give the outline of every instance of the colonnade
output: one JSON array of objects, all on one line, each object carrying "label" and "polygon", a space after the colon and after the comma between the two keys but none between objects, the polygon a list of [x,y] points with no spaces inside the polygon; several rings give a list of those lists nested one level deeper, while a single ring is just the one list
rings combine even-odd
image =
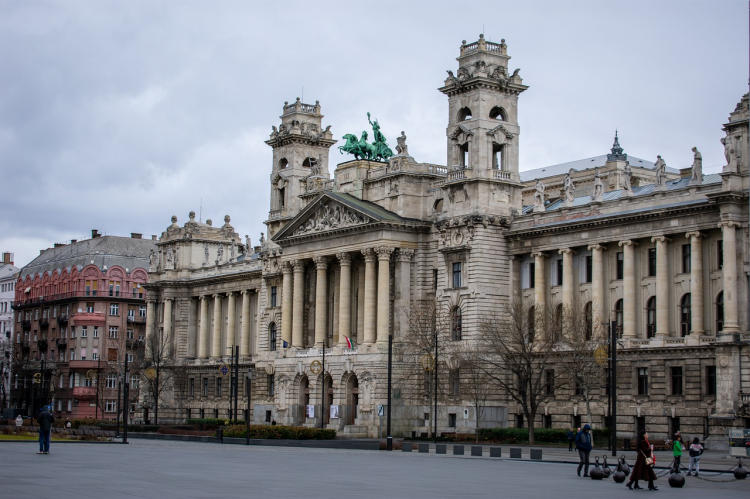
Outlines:
[{"label": "colonnade", "polygon": [[[739,332],[737,297],[737,251],[735,229],[741,225],[733,221],[724,221],[718,224],[722,231],[723,245],[723,264],[722,272],[724,319],[722,333]],[[667,337],[679,334],[678,328],[670,328],[670,291],[673,287],[669,272],[668,243],[673,240],[665,235],[650,237],[656,248],[656,337]],[[638,242],[631,240],[617,241],[615,248],[622,248],[623,256],[623,307],[622,336],[626,338],[637,338],[638,316],[636,303],[637,275],[635,252]],[[703,234],[698,231],[685,233],[690,245],[691,335],[704,335],[704,297]],[[606,300],[606,274],[604,270],[605,254],[610,249],[606,244],[597,243],[586,246],[592,257],[591,308],[592,322],[595,326],[609,321]],[[577,253],[572,247],[557,250],[562,256],[562,305],[568,310],[573,310],[577,286],[573,270],[573,256]],[[535,252],[531,254],[534,260],[535,271],[533,280],[535,305],[544,309],[547,305],[547,253]]]},{"label": "colonnade", "polygon": [[[387,343],[390,331],[390,290],[391,258],[397,248],[383,246],[359,250],[364,260],[364,284],[360,283],[364,305],[363,336],[361,344]],[[314,345],[319,348],[324,344],[328,330],[329,318],[326,304],[329,294],[328,267],[337,260],[340,268],[339,288],[335,294],[335,298],[338,302],[338,344],[342,346],[346,345],[346,337],[352,337],[351,325],[352,321],[352,264],[353,254],[349,252],[340,252],[333,255],[320,255],[312,258],[316,269],[314,335]],[[305,348],[304,335],[304,310],[305,270],[306,260],[298,259],[282,263],[282,325],[281,329],[282,340],[297,348]],[[396,262],[410,262],[414,250],[398,249]]]}]

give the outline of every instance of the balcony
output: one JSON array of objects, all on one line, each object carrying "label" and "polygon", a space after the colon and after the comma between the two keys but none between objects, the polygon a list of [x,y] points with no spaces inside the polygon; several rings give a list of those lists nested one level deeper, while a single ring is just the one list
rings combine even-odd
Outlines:
[{"label": "balcony", "polygon": [[98,367],[99,361],[93,360],[71,360],[68,364],[70,370],[82,370],[95,369]]},{"label": "balcony", "polygon": [[141,339],[127,339],[126,341],[126,345],[128,349],[138,349],[144,347],[145,342]]},{"label": "balcony", "polygon": [[22,329],[25,330],[30,330],[31,328],[31,320],[23,320],[21,321]]},{"label": "balcony", "polygon": [[21,341],[20,344],[22,350],[30,350],[30,342],[27,340],[23,340],[25,341]]},{"label": "balcony", "polygon": [[146,320],[146,318],[145,317],[135,316],[129,316],[131,315],[127,316],[127,322],[130,324],[145,324]]},{"label": "balcony", "polygon": [[46,351],[48,347],[48,343],[46,339],[42,339],[37,341],[37,347],[40,352],[44,352]]},{"label": "balcony", "polygon": [[48,328],[49,326],[49,319],[47,318],[43,318],[39,320],[39,327],[42,328]]},{"label": "balcony", "polygon": [[66,314],[62,314],[57,317],[57,321],[58,325],[67,325],[68,323],[68,315]]},{"label": "balcony", "polygon": [[47,304],[60,301],[71,300],[79,298],[87,298],[91,297],[100,298],[119,298],[129,300],[144,300],[146,296],[145,288],[138,288],[134,291],[118,291],[114,290],[110,291],[84,290],[61,293],[31,298],[15,301],[11,303],[13,309],[18,309],[29,308],[39,304]]},{"label": "balcony", "polygon": [[73,397],[77,399],[82,400],[92,399],[96,397],[96,391],[97,391],[96,387],[73,387]]},{"label": "balcony", "polygon": [[62,350],[67,348],[67,339],[63,338],[59,338],[61,339],[57,339],[56,343],[58,350]]}]

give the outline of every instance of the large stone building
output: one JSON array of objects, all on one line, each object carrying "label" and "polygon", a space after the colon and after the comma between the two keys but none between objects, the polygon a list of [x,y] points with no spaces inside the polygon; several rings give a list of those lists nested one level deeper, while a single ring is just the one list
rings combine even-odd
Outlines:
[{"label": "large stone building", "polygon": [[0,263],[0,413],[8,407],[8,397],[10,386],[10,360],[12,353],[12,344],[11,339],[13,313],[12,306],[14,297],[15,283],[19,270],[14,264],[13,259],[13,253],[3,251]]},{"label": "large stone building", "polygon": [[[228,216],[221,227],[196,222],[194,212],[182,227],[174,220],[159,240],[159,257],[150,272],[147,334],[162,334],[173,342],[176,362],[189,368],[187,384],[162,403],[173,419],[229,415],[229,379],[218,370],[238,347],[242,395],[247,371],[252,371],[252,420],[259,422],[320,426],[322,398],[324,423],[341,434],[378,436],[378,406],[386,403],[387,338],[393,335],[396,352],[412,332],[410,322],[426,304],[449,312],[453,342],[478,342],[478,323],[513,300],[523,300],[527,307],[584,310],[591,325],[616,320],[621,338],[618,428],[625,436],[644,426],[661,437],[677,429],[721,440],[725,426],[747,425],[750,384],[748,328],[748,95],[744,96],[725,125],[727,164],[721,174],[702,175],[699,164],[681,171],[626,156],[617,138],[609,155],[543,170],[519,172],[518,98],[527,88],[517,71],[509,72],[507,46],[479,38],[477,42],[460,46],[459,67],[438,89],[447,97],[447,166],[420,163],[410,156],[402,136],[397,154],[385,162],[350,160],[329,171],[328,152],[335,142],[317,104],[285,103],[280,123],[266,142],[273,150],[268,238],[254,248],[234,231]],[[442,367],[450,386],[441,397],[437,420],[438,431],[472,431],[472,402],[463,388],[461,366],[447,358]],[[404,391],[393,400],[395,435],[426,429],[430,403],[426,393]],[[545,405],[536,426],[568,427],[579,423],[583,407],[574,387],[564,386]],[[480,422],[483,427],[527,425],[517,404],[495,391]],[[603,387],[591,406],[598,425],[608,421]],[[545,193],[536,181],[541,178],[560,193]],[[325,346],[324,376],[314,361],[321,361]]]},{"label": "large stone building", "polygon": [[[132,362],[143,350],[146,320],[145,284],[148,277],[149,256],[156,248],[155,242],[135,233],[131,237],[103,236],[93,229],[91,239],[74,241],[41,251],[39,256],[21,269],[15,284],[13,343],[11,406],[35,416],[39,407],[49,404],[58,417],[98,417],[104,419],[114,419],[116,415],[119,382],[126,354]],[[139,376],[138,371],[132,375],[133,392],[136,396]]]}]

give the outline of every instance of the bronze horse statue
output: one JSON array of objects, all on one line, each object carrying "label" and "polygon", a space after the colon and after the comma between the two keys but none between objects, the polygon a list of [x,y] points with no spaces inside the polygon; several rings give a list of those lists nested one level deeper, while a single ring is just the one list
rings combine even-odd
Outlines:
[{"label": "bronze horse statue", "polygon": [[338,148],[342,154],[346,152],[354,155],[357,160],[361,159],[370,160],[376,159],[377,155],[377,148],[373,145],[367,142],[368,135],[366,131],[362,131],[362,136],[359,141],[355,135],[347,134],[341,137],[346,140],[346,144]]}]

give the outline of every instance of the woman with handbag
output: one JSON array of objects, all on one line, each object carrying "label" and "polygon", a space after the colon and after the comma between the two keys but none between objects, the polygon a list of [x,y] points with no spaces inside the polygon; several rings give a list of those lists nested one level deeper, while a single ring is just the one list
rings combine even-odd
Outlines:
[{"label": "woman with handbag", "polygon": [[651,490],[658,490],[653,481],[657,479],[656,475],[653,470],[655,460],[652,451],[651,445],[648,440],[648,433],[644,431],[640,431],[637,440],[637,458],[630,477],[630,481],[625,485],[630,489],[641,489],[638,485],[638,480],[647,480],[649,484],[648,487]]}]

